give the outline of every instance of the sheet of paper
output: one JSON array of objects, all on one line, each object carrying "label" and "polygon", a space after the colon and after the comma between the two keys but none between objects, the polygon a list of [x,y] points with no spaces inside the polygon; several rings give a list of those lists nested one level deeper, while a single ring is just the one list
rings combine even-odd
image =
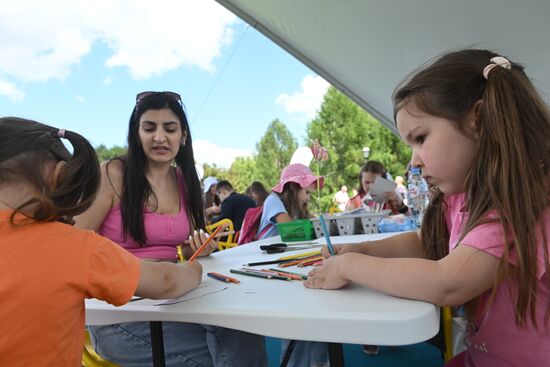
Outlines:
[{"label": "sheet of paper", "polygon": [[155,306],[177,304],[189,300],[194,299],[208,295],[226,290],[229,286],[222,284],[216,284],[212,282],[207,279],[205,279],[198,287],[181,296],[177,298],[165,300],[157,300],[154,304]]},{"label": "sheet of paper", "polygon": [[374,182],[370,189],[369,193],[373,200],[378,203],[383,203],[386,201],[385,194],[386,192],[395,191],[397,185],[392,181],[381,177],[377,177]]}]

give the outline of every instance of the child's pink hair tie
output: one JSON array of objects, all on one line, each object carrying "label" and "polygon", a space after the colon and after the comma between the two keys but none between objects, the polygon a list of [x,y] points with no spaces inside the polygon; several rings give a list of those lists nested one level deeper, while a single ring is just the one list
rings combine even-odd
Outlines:
[{"label": "child's pink hair tie", "polygon": [[64,129],[59,129],[57,134],[59,138],[65,138],[65,134],[66,130]]},{"label": "child's pink hair tie", "polygon": [[509,60],[505,58],[500,56],[497,56],[490,59],[491,63],[486,66],[483,71],[483,75],[486,80],[488,80],[489,74],[495,67],[500,66],[508,70],[510,70],[512,66]]}]

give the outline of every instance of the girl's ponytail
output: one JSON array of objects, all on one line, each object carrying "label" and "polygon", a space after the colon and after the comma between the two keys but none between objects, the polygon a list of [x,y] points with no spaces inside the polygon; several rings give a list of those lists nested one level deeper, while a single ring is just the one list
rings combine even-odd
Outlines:
[{"label": "girl's ponytail", "polygon": [[70,142],[73,148],[73,154],[66,162],[60,171],[56,181],[56,186],[49,196],[54,204],[57,217],[70,218],[83,212],[90,207],[95,198],[99,186],[100,176],[99,165],[96,152],[89,142],[83,136],[71,131],[64,131],[64,138]]}]

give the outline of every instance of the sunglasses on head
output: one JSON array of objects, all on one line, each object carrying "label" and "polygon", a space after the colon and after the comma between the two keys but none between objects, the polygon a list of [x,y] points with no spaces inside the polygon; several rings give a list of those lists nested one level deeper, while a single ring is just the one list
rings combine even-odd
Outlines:
[{"label": "sunglasses on head", "polygon": [[144,92],[138,93],[136,96],[136,104],[137,104],[145,98],[152,95],[161,95],[172,100],[177,102],[181,105],[182,104],[181,97],[178,93],[167,91],[158,92],[154,91],[146,91]]}]

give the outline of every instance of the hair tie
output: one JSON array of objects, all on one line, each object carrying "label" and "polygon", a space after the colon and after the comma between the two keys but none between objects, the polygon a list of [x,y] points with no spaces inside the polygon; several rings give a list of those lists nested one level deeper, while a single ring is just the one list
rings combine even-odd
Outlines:
[{"label": "hair tie", "polygon": [[509,60],[501,56],[497,56],[490,59],[491,63],[486,66],[483,71],[483,75],[486,80],[488,80],[489,74],[495,67],[500,66],[508,70],[510,70],[512,66]]},{"label": "hair tie", "polygon": [[65,138],[65,134],[66,130],[64,129],[59,129],[57,133],[57,136],[60,138]]}]

